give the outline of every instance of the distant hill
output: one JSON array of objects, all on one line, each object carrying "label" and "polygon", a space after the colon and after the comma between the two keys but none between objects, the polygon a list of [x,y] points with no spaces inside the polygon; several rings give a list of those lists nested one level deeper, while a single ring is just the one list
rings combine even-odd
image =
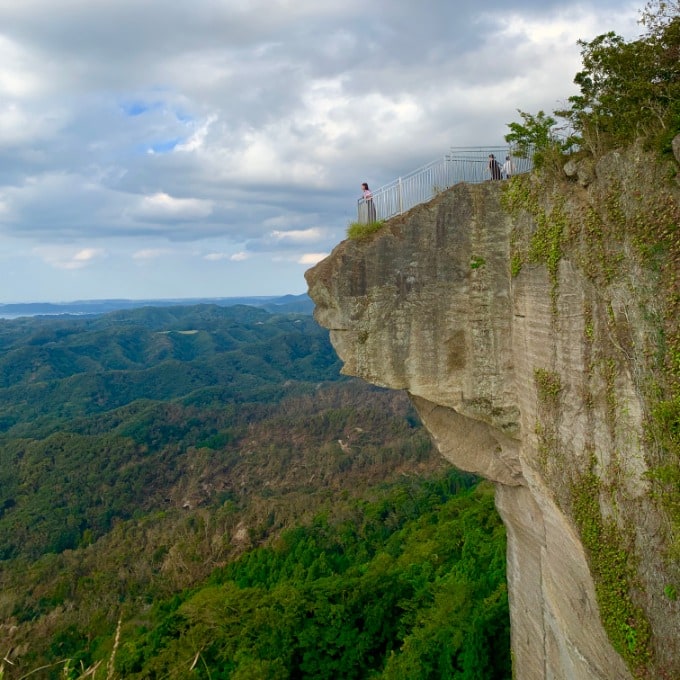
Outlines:
[{"label": "distant hill", "polygon": [[[267,302],[279,306],[274,314],[262,306],[214,304],[147,306],[103,313],[0,319],[0,650],[0,676],[6,680],[122,677],[277,678],[360,678],[384,668],[388,677],[410,677],[411,666],[436,668],[431,677],[447,677],[449,667],[478,670],[480,657],[494,671],[477,677],[509,679],[509,639],[504,577],[505,538],[488,489],[473,490],[475,478],[452,470],[434,448],[404,392],[384,390],[340,375],[341,365],[325,331],[306,312],[280,312],[302,301],[292,296]],[[280,619],[281,610],[291,617],[286,626],[272,628],[277,645],[260,625]],[[214,609],[219,636],[192,613]],[[231,598],[245,607],[230,626]],[[434,636],[429,622],[448,621]],[[195,672],[190,670],[198,649],[203,657]],[[222,653],[235,644],[231,660],[225,665]],[[439,639],[451,640],[442,653]]]},{"label": "distant hill", "polygon": [[211,304],[226,307],[244,305],[262,308],[268,311],[284,313],[290,312],[310,314],[313,312],[314,304],[306,293],[300,295],[266,296],[253,296],[218,298],[164,299],[129,300],[124,299],[82,300],[67,302],[41,302],[0,304],[0,318],[12,319],[26,316],[55,315],[85,315],[104,314],[112,311],[134,309],[141,307],[160,307],[183,306],[201,304]]},{"label": "distant hill", "polygon": [[307,314],[272,314],[261,308],[243,305],[223,306],[207,304],[187,306],[143,307],[98,315],[18,318],[14,320],[0,320],[0,436],[39,436],[63,429],[64,420],[110,411],[139,399],[167,400],[180,397],[206,404],[272,400],[286,381],[296,385],[339,379],[340,364],[324,330]]}]

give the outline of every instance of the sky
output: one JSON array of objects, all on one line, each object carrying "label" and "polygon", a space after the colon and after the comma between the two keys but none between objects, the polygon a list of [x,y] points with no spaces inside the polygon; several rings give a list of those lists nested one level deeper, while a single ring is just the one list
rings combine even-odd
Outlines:
[{"label": "sky", "polygon": [[151,299],[299,294],[307,291],[303,272],[332,251],[354,219],[362,181],[377,188],[445,154],[453,146],[501,145],[509,122],[520,120],[517,110],[554,112],[577,90],[572,79],[581,66],[578,39],[588,40],[611,29],[630,40],[643,32],[637,22],[644,1],[609,0],[372,0],[0,0],[0,303],[114,298]]}]

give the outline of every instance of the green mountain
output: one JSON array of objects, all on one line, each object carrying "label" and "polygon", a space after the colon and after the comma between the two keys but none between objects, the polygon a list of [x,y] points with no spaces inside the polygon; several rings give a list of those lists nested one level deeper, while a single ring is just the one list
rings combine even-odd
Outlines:
[{"label": "green mountain", "polygon": [[[435,451],[404,394],[382,390],[339,376],[340,365],[326,334],[307,314],[277,314],[246,306],[201,305],[125,310],[99,316],[26,318],[0,322],[0,638],[4,677],[189,677],[363,677],[392,669],[386,677],[417,677],[404,672],[428,654],[427,668],[466,668],[467,677],[509,677],[507,602],[504,581],[504,534],[487,490],[474,490],[475,478],[452,471]],[[297,641],[295,652],[271,646],[257,612],[286,610],[284,593],[295,600],[288,623],[271,634]],[[438,656],[426,641],[429,617],[443,616],[455,604],[461,614],[452,617],[451,644]],[[224,618],[225,597],[252,604],[238,615],[241,622],[254,615],[247,639]],[[221,635],[191,614],[208,601]],[[351,613],[337,607],[353,591]],[[374,599],[394,598],[383,610],[369,600]],[[473,667],[489,669],[487,675],[469,675]],[[461,537],[447,547],[449,534]],[[191,646],[200,638],[203,652]]]}]

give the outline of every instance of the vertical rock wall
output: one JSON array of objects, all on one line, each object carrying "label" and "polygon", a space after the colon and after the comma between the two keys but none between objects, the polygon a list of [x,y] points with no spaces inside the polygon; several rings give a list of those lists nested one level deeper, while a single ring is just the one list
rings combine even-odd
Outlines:
[{"label": "vertical rock wall", "polygon": [[[513,253],[538,228],[527,215],[511,218],[501,204],[502,184],[491,182],[478,185],[461,184],[403,216],[390,220],[379,232],[363,240],[345,241],[306,275],[318,322],[328,328],[346,373],[386,387],[407,390],[442,454],[456,466],[496,482],[496,503],[508,531],[508,574],[515,673],[522,680],[543,678],[612,680],[634,677],[680,677],[678,654],[678,608],[663,600],[661,592],[667,569],[655,531],[661,521],[649,499],[642,426],[643,403],[634,374],[641,368],[632,355],[648,351],[639,300],[631,299],[630,286],[612,283],[603,291],[582,273],[579,263],[563,257],[554,268],[525,262],[519,275],[510,274]],[[600,510],[598,526],[627,525],[632,560],[636,565],[632,600],[653,633],[637,668],[616,651],[602,621],[591,557],[581,542],[588,500]],[[612,332],[617,336],[605,353],[596,339]],[[630,619],[623,633],[641,636],[640,624]]]}]

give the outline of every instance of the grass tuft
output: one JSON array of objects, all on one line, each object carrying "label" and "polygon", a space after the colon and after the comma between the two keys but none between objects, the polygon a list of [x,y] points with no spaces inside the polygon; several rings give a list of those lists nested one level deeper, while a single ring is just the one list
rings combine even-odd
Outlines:
[{"label": "grass tuft", "polygon": [[384,220],[380,220],[367,223],[353,222],[348,225],[347,232],[347,238],[354,240],[358,240],[366,238],[381,229],[384,224]]}]

